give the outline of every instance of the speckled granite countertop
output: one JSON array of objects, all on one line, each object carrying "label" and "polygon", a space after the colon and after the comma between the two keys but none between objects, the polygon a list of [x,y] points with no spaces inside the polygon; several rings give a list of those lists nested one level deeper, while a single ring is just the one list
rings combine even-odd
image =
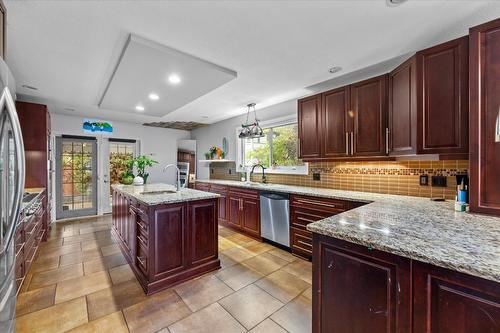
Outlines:
[{"label": "speckled granite countertop", "polygon": [[248,185],[242,182],[217,180],[199,180],[203,182],[281,192],[365,202],[369,204],[308,225],[310,231],[359,244],[424,262],[495,281],[500,283],[500,218],[468,213],[458,213],[453,210],[453,201],[441,202],[433,202],[426,198],[368,193],[272,184],[256,184]]},{"label": "speckled granite countertop", "polygon": [[38,198],[40,194],[46,190],[46,188],[24,188],[24,193],[33,194],[38,194],[38,195],[34,197],[28,202],[22,202],[21,205],[21,211],[23,211],[28,207],[32,205]]},{"label": "speckled granite countertop", "polygon": [[[217,198],[221,196],[217,194],[205,192],[187,188],[183,188],[179,191],[175,193],[175,186],[158,183],[156,184],[149,184],[141,186],[127,185],[112,185],[113,188],[133,197],[142,202],[148,205],[152,205],[167,204],[183,202],[199,200]],[[146,193],[151,192],[153,193]]]}]

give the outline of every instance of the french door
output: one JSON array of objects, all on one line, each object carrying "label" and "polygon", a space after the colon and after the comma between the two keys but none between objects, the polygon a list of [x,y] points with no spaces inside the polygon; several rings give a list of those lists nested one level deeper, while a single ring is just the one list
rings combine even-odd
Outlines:
[{"label": "french door", "polygon": [[97,215],[97,146],[95,138],[66,136],[56,137],[56,219],[94,215]]}]

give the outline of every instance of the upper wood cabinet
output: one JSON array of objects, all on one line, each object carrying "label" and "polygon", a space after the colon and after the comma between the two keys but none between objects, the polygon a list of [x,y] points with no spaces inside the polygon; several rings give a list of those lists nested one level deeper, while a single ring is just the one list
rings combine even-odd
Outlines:
[{"label": "upper wood cabinet", "polygon": [[352,119],[349,115],[350,101],[350,88],[349,86],[322,93],[322,104],[323,108],[322,113],[323,135],[321,137],[323,155],[322,156],[327,158],[342,157],[347,157],[350,153],[349,141],[350,133],[352,130]]},{"label": "upper wood cabinet", "polygon": [[417,71],[417,107],[418,111],[417,118],[418,123],[417,142],[417,150],[419,154],[468,154],[468,44],[468,37],[466,36],[420,51],[416,53]]},{"label": "upper wood cabinet", "polygon": [[498,169],[500,164],[500,28],[500,19],[470,29],[470,174],[471,178],[470,185],[470,212],[476,212],[500,215],[500,177],[498,177]]},{"label": "upper wood cabinet", "polygon": [[416,61],[414,56],[392,71],[389,75],[389,117],[388,146],[390,155],[410,155],[416,153],[417,139],[417,130],[416,126],[417,122],[416,91]]},{"label": "upper wood cabinet", "polygon": [[299,147],[299,158],[304,159],[312,159],[321,157],[321,94],[312,96],[298,101],[298,125]]},{"label": "upper wood cabinet", "polygon": [[382,156],[387,155],[386,139],[387,123],[387,74],[350,85],[351,97],[351,102],[349,114],[350,116],[352,111],[353,128],[351,138],[351,155],[358,156]]}]

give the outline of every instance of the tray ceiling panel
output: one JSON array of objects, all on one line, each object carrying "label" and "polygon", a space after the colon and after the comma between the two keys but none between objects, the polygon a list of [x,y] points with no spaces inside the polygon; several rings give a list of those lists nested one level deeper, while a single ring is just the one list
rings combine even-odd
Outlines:
[{"label": "tray ceiling panel", "polygon": [[142,113],[153,116],[163,116],[187,104],[232,80],[238,76],[236,72],[171,48],[142,38],[131,34],[125,46],[121,57],[112,76],[99,104],[101,108],[117,110],[134,113]]}]

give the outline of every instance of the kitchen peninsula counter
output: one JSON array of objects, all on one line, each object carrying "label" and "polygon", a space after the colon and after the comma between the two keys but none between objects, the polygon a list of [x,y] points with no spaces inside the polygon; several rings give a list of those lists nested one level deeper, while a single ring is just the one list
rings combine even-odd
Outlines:
[{"label": "kitchen peninsula counter", "polygon": [[218,257],[218,238],[217,213],[218,195],[196,190],[183,188],[178,191],[172,186],[164,184],[151,184],[142,186],[124,185],[113,185],[113,208],[112,215],[113,225],[112,230],[117,239],[120,247],[146,294],[151,294],[214,270],[220,268],[220,261]]}]

